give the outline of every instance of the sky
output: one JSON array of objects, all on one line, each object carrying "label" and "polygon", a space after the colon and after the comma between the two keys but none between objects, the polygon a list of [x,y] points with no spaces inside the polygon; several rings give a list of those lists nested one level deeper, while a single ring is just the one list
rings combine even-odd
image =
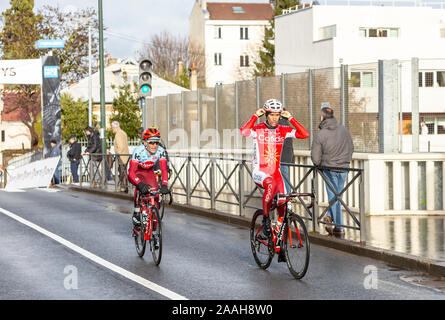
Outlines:
[{"label": "sky", "polygon": [[[103,35],[106,39],[105,44],[105,51],[116,58],[127,58],[134,57],[137,50],[141,49],[144,41],[148,41],[151,35],[166,30],[172,33],[184,36],[188,36],[189,24],[188,19],[195,1],[196,0],[103,0],[104,27],[106,26],[108,32]],[[97,8],[98,0],[34,0],[35,6],[35,11],[45,5],[57,5],[64,10],[71,11],[88,7],[92,7]],[[9,7],[9,0],[0,0],[0,11],[2,12]],[[236,2],[268,2],[268,0],[237,0]],[[210,2],[234,2],[230,0],[213,0]]]}]

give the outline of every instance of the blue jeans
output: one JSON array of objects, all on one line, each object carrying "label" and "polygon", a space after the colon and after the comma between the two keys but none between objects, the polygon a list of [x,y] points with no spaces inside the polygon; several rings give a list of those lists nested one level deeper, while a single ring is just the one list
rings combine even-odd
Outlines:
[{"label": "blue jeans", "polygon": [[60,177],[59,168],[57,167],[54,174],[54,184],[59,184],[60,182]]},{"label": "blue jeans", "polygon": [[291,192],[292,190],[291,186],[290,185],[287,181],[287,180],[290,181],[290,179],[289,166],[283,165],[280,166],[280,167],[282,175],[284,176],[283,179],[285,185],[286,191],[287,194]]},{"label": "blue jeans", "polygon": [[74,161],[70,163],[71,172],[73,177],[74,182],[77,183],[79,182],[78,169],[79,165],[79,161]]},{"label": "blue jeans", "polygon": [[[346,172],[336,172],[328,170],[323,170],[324,174],[333,187],[336,193],[339,194],[343,190],[346,178],[348,173]],[[335,224],[343,225],[343,221],[341,205],[340,201],[336,201],[334,205],[328,210],[328,214],[333,220]],[[329,202],[335,199],[335,195],[326,183],[326,188]],[[343,230],[343,227],[334,227],[338,230]]]}]

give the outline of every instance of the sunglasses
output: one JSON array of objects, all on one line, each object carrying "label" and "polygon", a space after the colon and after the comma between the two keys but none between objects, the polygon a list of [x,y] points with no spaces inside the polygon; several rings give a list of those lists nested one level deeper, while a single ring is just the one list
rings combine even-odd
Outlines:
[{"label": "sunglasses", "polygon": [[148,142],[148,144],[153,145],[159,145],[159,142]]}]

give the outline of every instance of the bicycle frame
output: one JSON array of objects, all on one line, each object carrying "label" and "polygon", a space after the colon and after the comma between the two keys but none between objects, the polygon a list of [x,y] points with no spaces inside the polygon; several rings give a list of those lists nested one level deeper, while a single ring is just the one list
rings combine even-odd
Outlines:
[{"label": "bicycle frame", "polygon": [[[289,211],[287,205],[291,200],[291,198],[298,197],[307,196],[311,197],[311,204],[307,207],[310,208],[314,205],[314,195],[310,193],[296,193],[288,195],[282,194],[277,194],[274,198],[270,211],[271,212],[276,209],[280,207],[285,206],[285,213],[283,217],[283,222],[277,234],[275,228],[271,228],[272,234],[273,236],[274,252],[279,253],[281,249],[281,244],[284,236],[285,228],[287,228],[288,232],[289,242],[292,248],[295,248],[292,241],[292,231],[289,225]],[[301,249],[303,246],[300,233],[297,227],[296,232],[298,238],[299,246]],[[268,243],[262,240],[258,240],[266,246],[268,246]],[[262,228],[261,226],[257,231],[256,236],[261,232]]]},{"label": "bicycle frame", "polygon": [[152,230],[153,228],[151,227],[153,222],[152,216],[152,212],[151,207],[156,206],[156,202],[155,197],[156,194],[151,193],[148,197],[144,195],[141,196],[141,213],[147,215],[147,206],[148,208],[148,215],[147,226],[145,229],[144,240],[150,240],[152,237]]}]

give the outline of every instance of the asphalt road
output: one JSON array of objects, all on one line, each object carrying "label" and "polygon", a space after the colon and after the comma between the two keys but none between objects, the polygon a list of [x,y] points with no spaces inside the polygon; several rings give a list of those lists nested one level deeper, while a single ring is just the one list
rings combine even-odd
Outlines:
[{"label": "asphalt road", "polygon": [[[308,274],[301,280],[295,280],[290,274],[286,265],[275,260],[267,271],[257,268],[251,253],[248,230],[234,226],[172,210],[167,211],[163,221],[163,257],[159,268],[154,265],[149,251],[142,259],[137,256],[131,234],[131,220],[132,202],[65,190],[51,189],[41,189],[22,192],[0,192],[0,299],[128,299],[132,300],[184,298],[189,299],[414,299],[445,299],[445,293],[427,287],[419,286],[402,280],[413,276],[412,272],[392,268],[380,262],[315,245],[311,245],[311,256]],[[370,288],[365,285],[369,279],[369,270],[375,270],[377,287]]]}]

